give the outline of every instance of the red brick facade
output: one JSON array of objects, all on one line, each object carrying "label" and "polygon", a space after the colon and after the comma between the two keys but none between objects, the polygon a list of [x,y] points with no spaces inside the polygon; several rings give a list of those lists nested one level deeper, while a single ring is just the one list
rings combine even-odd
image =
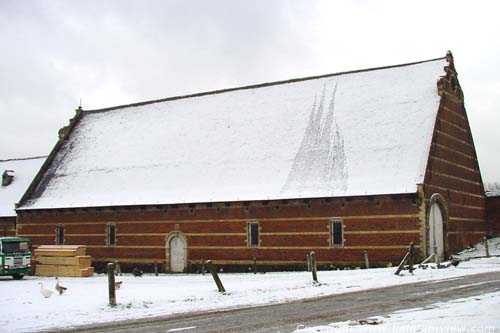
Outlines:
[{"label": "red brick facade", "polygon": [[[18,234],[31,238],[35,245],[55,243],[55,225],[64,225],[65,243],[87,245],[89,254],[97,261],[118,260],[122,262],[144,263],[165,262],[166,254],[165,241],[171,232],[181,232],[187,240],[189,262],[198,263],[203,259],[211,259],[221,265],[250,265],[254,257],[261,265],[284,266],[293,266],[305,264],[306,254],[311,251],[316,251],[319,265],[360,265],[364,262],[363,251],[368,250],[371,262],[385,265],[390,261],[397,262],[405,252],[410,241],[418,244],[420,231],[418,199],[416,195],[394,195],[390,196],[362,197],[232,203],[136,207],[127,208],[73,210],[20,211],[18,221]],[[331,245],[330,222],[332,218],[340,218],[342,222],[344,243],[340,248]],[[259,222],[259,246],[253,249],[247,245],[247,222]],[[116,227],[116,245],[107,245],[107,223],[113,223]]]},{"label": "red brick facade", "polygon": [[[446,211],[445,232],[445,248],[448,255],[467,246],[476,243],[484,237],[487,230],[485,220],[486,215],[485,206],[485,196],[473,141],[465,109],[462,91],[456,77],[456,73],[452,62],[447,71],[447,75],[438,82],[438,91],[441,97],[441,101],[435,126],[425,180],[424,191],[427,201],[435,193],[439,193],[444,200],[440,203],[442,211]],[[428,240],[428,231],[424,230],[422,235],[423,240]]]},{"label": "red brick facade", "polygon": [[0,237],[11,236],[15,236],[16,234],[16,217],[0,217]]},{"label": "red brick facade", "polygon": [[496,237],[500,236],[500,196],[492,196],[486,198],[486,202],[487,220],[491,236],[496,236]]}]

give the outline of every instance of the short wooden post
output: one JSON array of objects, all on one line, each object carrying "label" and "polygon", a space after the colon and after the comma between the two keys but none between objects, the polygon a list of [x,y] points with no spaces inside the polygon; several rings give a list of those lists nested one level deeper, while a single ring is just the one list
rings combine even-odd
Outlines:
[{"label": "short wooden post", "polygon": [[257,274],[257,266],[256,261],[257,261],[255,257],[253,259],[253,270],[254,274]]},{"label": "short wooden post", "polygon": [[307,261],[307,268],[308,272],[311,272],[312,271],[311,264],[311,260],[310,253],[307,253],[306,257]]},{"label": "short wooden post", "polygon": [[485,251],[486,257],[490,257],[488,242],[488,240],[486,236],[484,237],[484,241]]},{"label": "short wooden post", "polygon": [[413,273],[414,256],[415,252],[414,248],[414,244],[412,241],[409,246],[408,254],[409,252],[408,261],[408,268],[410,273]]},{"label": "short wooden post", "polygon": [[369,261],[368,254],[367,250],[364,250],[364,257],[366,269],[369,269]]},{"label": "short wooden post", "polygon": [[414,253],[414,245],[412,241],[409,246],[409,249],[400,263],[395,274],[395,275],[399,275],[399,274],[403,269],[405,264],[410,261],[410,263],[409,270],[411,274],[413,271],[413,263],[414,257],[413,259]]},{"label": "short wooden post", "polygon": [[205,275],[205,261],[203,258],[201,261],[201,274],[204,275]]},{"label": "short wooden post", "polygon": [[115,274],[114,276],[115,265],[112,263],[108,263],[107,266],[108,280],[109,300],[109,305],[111,306],[115,306],[117,305],[116,301],[115,284]]},{"label": "short wooden post", "polygon": [[395,275],[399,275],[399,274],[402,270],[404,266],[407,261],[409,254],[409,252],[407,252],[402,260],[399,265],[396,272],[395,271]]},{"label": "short wooden post", "polygon": [[156,260],[154,263],[154,268],[155,276],[158,276],[158,264]]},{"label": "short wooden post", "polygon": [[211,260],[208,260],[206,263],[208,268],[211,273],[214,280],[218,288],[219,292],[224,292],[226,291],[218,275],[216,267],[214,265]]},{"label": "short wooden post", "polygon": [[315,252],[311,252],[310,255],[311,268],[313,280],[315,283],[318,282],[317,275],[316,261]]}]

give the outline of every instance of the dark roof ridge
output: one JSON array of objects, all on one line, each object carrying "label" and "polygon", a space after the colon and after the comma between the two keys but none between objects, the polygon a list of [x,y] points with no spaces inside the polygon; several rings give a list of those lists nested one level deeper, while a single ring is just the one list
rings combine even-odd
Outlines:
[{"label": "dark roof ridge", "polygon": [[42,156],[29,157],[21,158],[16,158],[6,159],[4,160],[0,159],[0,162],[18,161],[25,160],[29,160],[36,159],[45,158],[49,155],[46,155]]},{"label": "dark roof ridge", "polygon": [[153,100],[121,105],[99,109],[87,110],[81,110],[87,113],[94,113],[111,111],[124,108],[137,107],[145,105],[177,100],[218,94],[235,91],[242,90],[261,88],[265,87],[311,80],[348,74],[352,74],[371,71],[402,67],[414,65],[445,59],[447,57],[440,57],[432,59],[402,64],[354,70],[306,77],[284,80],[270,82],[223,89],[216,90],[184,95],[176,96]]}]

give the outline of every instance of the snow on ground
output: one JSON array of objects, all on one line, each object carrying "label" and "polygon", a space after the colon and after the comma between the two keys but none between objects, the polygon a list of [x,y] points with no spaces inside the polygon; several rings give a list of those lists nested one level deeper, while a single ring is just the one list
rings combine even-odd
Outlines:
[{"label": "snow on ground", "polygon": [[333,323],[323,326],[308,327],[300,326],[293,333],[326,333],[331,332],[340,333],[344,332],[355,333],[386,332],[418,332],[422,333],[433,332],[500,332],[500,317],[497,312],[500,305],[500,292],[495,292],[478,296],[437,303],[421,308],[417,308],[394,312],[386,316],[378,316],[369,318],[365,321],[349,321]]},{"label": "snow on ground", "polygon": [[[485,256],[486,252],[484,243],[480,244],[477,244],[473,247],[464,250],[457,255],[454,255],[454,258],[457,258],[461,260],[466,260],[472,258],[478,257]],[[488,249],[490,255],[495,255],[500,256],[500,237],[495,238],[488,240]]]},{"label": "snow on ground", "polygon": [[0,331],[28,332],[51,328],[59,328],[87,324],[199,311],[215,310],[253,306],[348,292],[431,280],[448,279],[466,275],[500,270],[500,259],[496,257],[464,261],[456,267],[452,266],[446,269],[416,269],[413,275],[404,270],[399,277],[394,275],[395,267],[364,270],[322,271],[318,272],[318,278],[322,285],[316,286],[311,283],[311,274],[307,272],[282,272],[262,274],[220,274],[221,279],[228,293],[223,295],[218,292],[210,274],[204,275],[146,275],[140,278],[136,278],[129,274],[117,277],[117,281],[123,281],[122,288],[117,291],[117,307],[108,306],[107,275],[95,275],[89,278],[61,278],[60,283],[68,288],[67,293],[60,295],[55,294],[49,298],[43,298],[40,292],[39,282],[43,283],[44,287],[54,290],[55,278],[26,276],[24,280],[16,281],[8,277],[0,278],[1,311],[0,324]]}]

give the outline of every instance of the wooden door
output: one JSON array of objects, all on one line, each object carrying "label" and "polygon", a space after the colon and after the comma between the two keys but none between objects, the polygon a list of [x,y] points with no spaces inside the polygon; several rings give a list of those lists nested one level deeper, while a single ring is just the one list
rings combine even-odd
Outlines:
[{"label": "wooden door", "polygon": [[437,203],[433,203],[430,209],[429,218],[429,253],[436,254],[442,261],[444,258],[444,235],[443,218],[441,210]]},{"label": "wooden door", "polygon": [[183,238],[177,236],[170,239],[170,272],[184,272],[186,265],[186,244]]}]

